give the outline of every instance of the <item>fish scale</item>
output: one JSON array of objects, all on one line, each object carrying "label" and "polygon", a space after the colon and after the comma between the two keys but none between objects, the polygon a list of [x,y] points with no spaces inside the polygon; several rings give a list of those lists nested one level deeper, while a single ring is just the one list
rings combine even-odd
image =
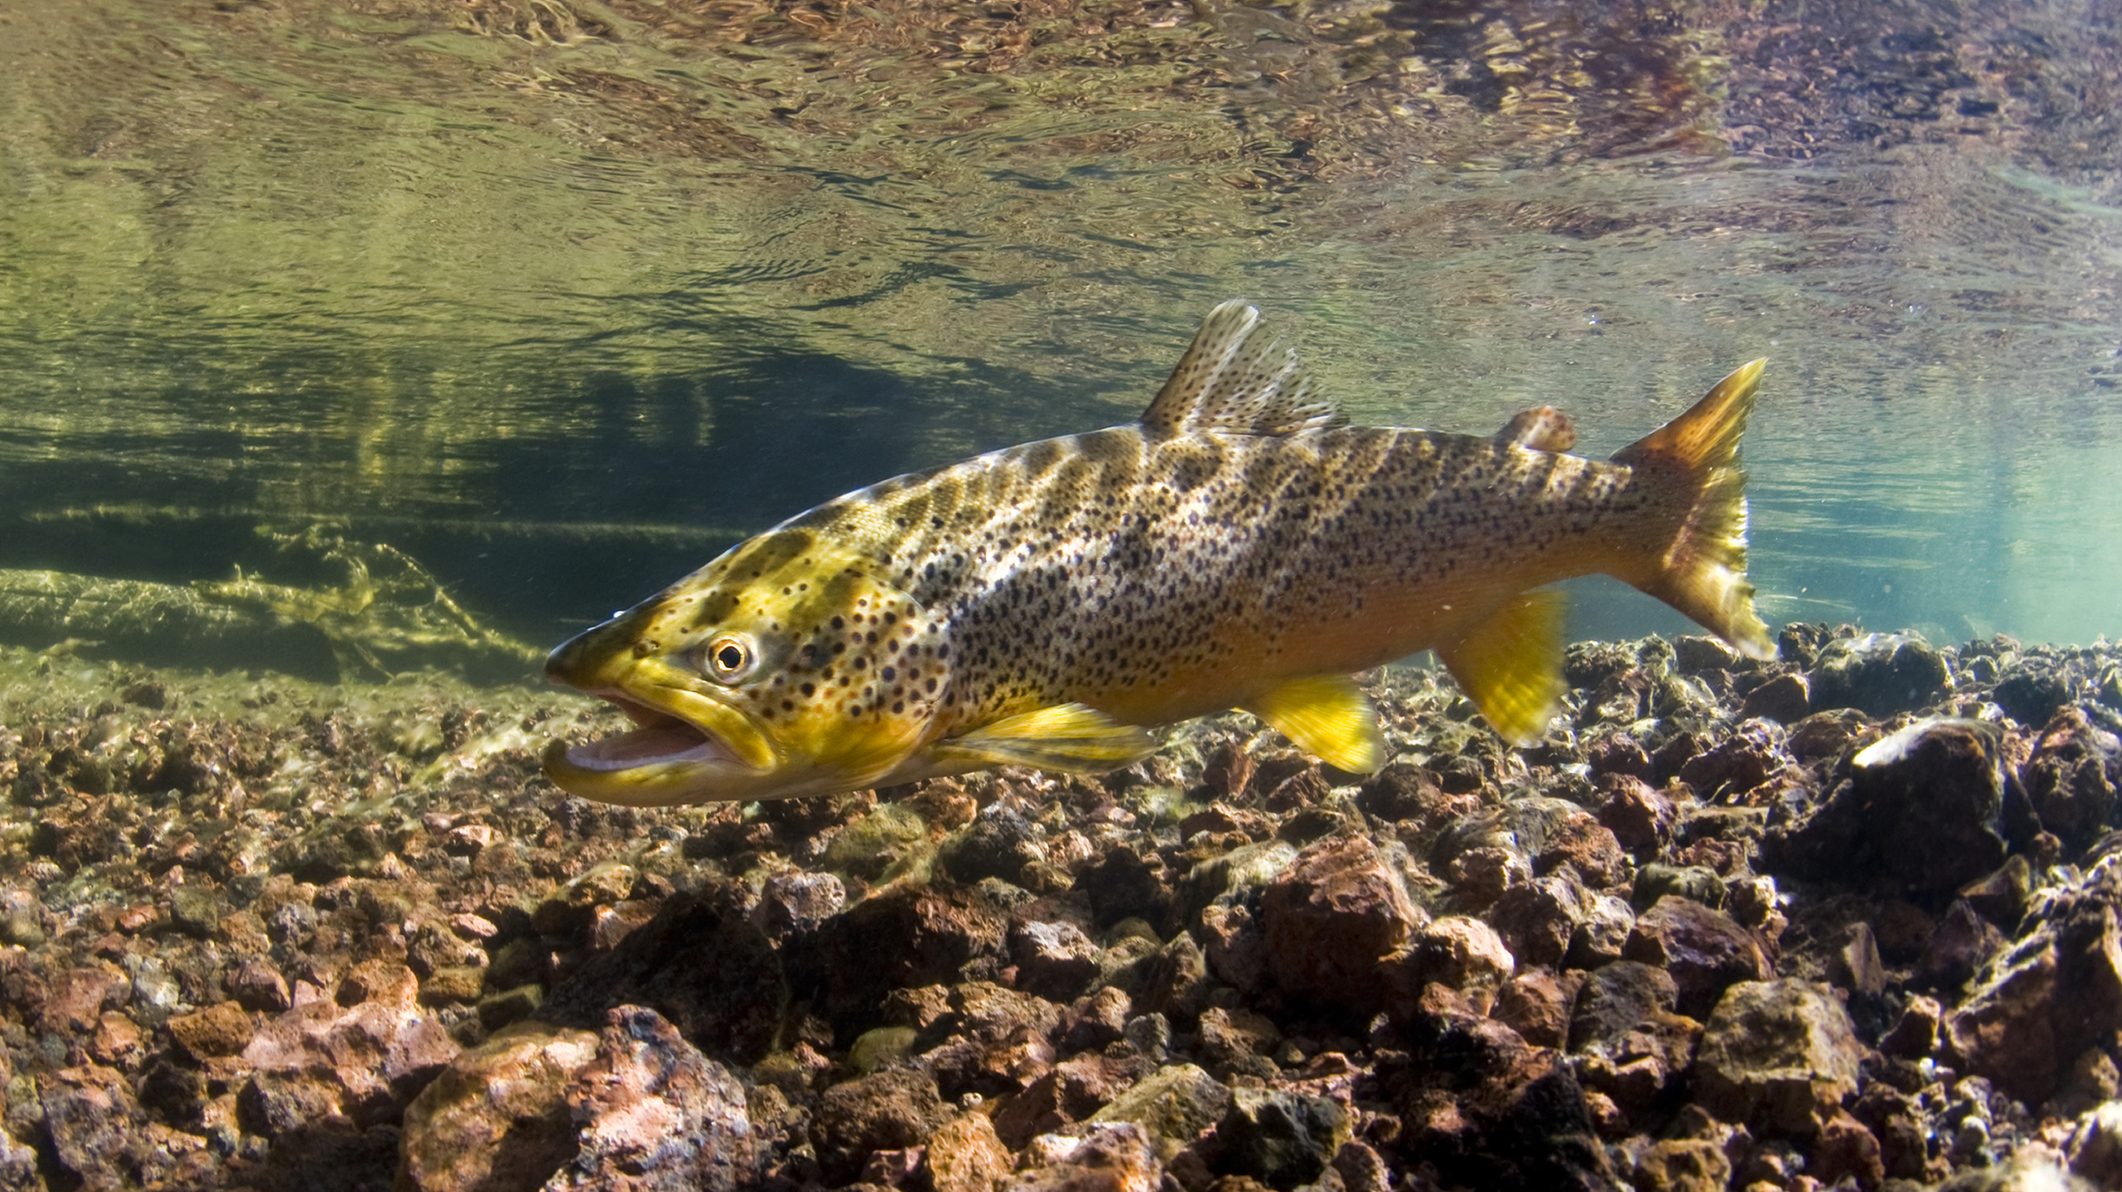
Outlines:
[{"label": "fish scale", "polygon": [[547,772],[577,794],[633,803],[762,798],[846,790],[1010,763],[1089,772],[1129,763],[1157,747],[1147,729],[1234,706],[1253,711],[1331,764],[1362,773],[1383,761],[1374,712],[1348,675],[1432,647],[1496,729],[1517,742],[1537,738],[1559,701],[1561,598],[1545,583],[1605,571],[1662,598],[1755,657],[1772,652],[1744,578],[1745,504],[1736,450],[1761,364],[1741,368],[1681,417],[1605,462],[1567,454],[1575,429],[1549,406],[1524,412],[1493,437],[1347,425],[1246,304],[1217,307],[1139,423],[1031,443],[867,487],[791,519],[553,652],[550,675],[619,703],[642,725],[630,735],[547,751]]}]

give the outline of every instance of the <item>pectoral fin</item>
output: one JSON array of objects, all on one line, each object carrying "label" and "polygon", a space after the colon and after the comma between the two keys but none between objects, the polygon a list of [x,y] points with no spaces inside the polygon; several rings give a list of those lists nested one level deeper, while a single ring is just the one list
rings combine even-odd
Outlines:
[{"label": "pectoral fin", "polygon": [[1560,671],[1563,652],[1563,626],[1566,598],[1558,591],[1540,590],[1521,594],[1461,635],[1456,641],[1435,650],[1457,682],[1499,734],[1517,746],[1538,741],[1555,714],[1565,687]]},{"label": "pectoral fin", "polygon": [[1142,727],[1123,724],[1085,705],[1072,703],[1039,708],[999,720],[938,744],[933,751],[939,759],[976,765],[1015,765],[1077,773],[1100,773],[1126,766],[1154,752],[1159,743]]},{"label": "pectoral fin", "polygon": [[1342,771],[1359,774],[1373,773],[1383,763],[1384,743],[1371,702],[1347,676],[1327,675],[1291,681],[1247,703],[1243,707],[1291,739],[1298,747]]}]

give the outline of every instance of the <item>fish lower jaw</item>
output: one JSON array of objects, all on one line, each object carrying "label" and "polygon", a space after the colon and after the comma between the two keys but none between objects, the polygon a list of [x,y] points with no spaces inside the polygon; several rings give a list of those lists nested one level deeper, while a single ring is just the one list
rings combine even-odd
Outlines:
[{"label": "fish lower jaw", "polygon": [[598,801],[641,806],[667,805],[715,798],[706,792],[757,781],[763,773],[716,731],[621,692],[607,689],[588,692],[615,704],[637,726],[582,743],[552,742],[542,758],[544,772],[554,783],[573,794]]},{"label": "fish lower jaw", "polygon": [[733,766],[741,764],[723,744],[687,726],[669,728],[659,727],[635,729],[581,744],[566,746],[563,751],[565,763],[575,769],[597,773],[621,772],[647,766],[675,765],[694,766]]}]

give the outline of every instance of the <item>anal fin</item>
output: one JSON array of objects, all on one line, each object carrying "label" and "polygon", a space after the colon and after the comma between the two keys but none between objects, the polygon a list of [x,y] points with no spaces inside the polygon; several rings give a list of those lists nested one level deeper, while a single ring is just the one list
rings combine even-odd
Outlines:
[{"label": "anal fin", "polygon": [[1246,703],[1244,708],[1287,736],[1301,749],[1346,772],[1364,775],[1378,770],[1384,759],[1384,744],[1373,706],[1353,680],[1345,675],[1325,675],[1290,681]]},{"label": "anal fin", "polygon": [[990,723],[938,744],[933,751],[940,760],[978,765],[1022,765],[1040,769],[1089,774],[1100,773],[1126,766],[1154,752],[1159,742],[1143,727],[1124,724],[1079,702],[1038,708]]},{"label": "anal fin", "polygon": [[1456,641],[1435,648],[1456,682],[1500,735],[1515,745],[1527,745],[1539,740],[1555,714],[1566,686],[1561,675],[1566,597],[1556,590],[1537,590],[1521,594],[1460,635]]}]

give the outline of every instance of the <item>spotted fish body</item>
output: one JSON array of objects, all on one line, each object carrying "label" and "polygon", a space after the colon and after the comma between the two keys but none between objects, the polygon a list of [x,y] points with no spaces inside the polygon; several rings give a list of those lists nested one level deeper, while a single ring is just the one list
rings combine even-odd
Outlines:
[{"label": "spotted fish body", "polygon": [[1263,333],[1250,306],[1219,306],[1139,423],[1009,448],[845,495],[746,542],[650,600],[554,651],[551,676],[616,701],[642,725],[631,734],[547,752],[547,771],[569,791],[622,803],[665,803],[816,794],[1011,763],[1090,772],[1128,763],[1157,747],[1147,729],[1235,706],[1255,712],[1327,762],[1358,773],[1376,768],[1384,750],[1371,708],[1347,675],[1432,647],[1494,725],[1514,741],[1538,737],[1560,696],[1561,598],[1541,584],[1604,571],[1662,598],[1755,657],[1773,653],[1743,577],[1745,509],[1735,452],[1761,365],[1743,367],[1680,418],[1605,462],[1563,453],[1575,435],[1558,411],[1529,410],[1492,438],[1348,425],[1316,396],[1295,357]]}]

